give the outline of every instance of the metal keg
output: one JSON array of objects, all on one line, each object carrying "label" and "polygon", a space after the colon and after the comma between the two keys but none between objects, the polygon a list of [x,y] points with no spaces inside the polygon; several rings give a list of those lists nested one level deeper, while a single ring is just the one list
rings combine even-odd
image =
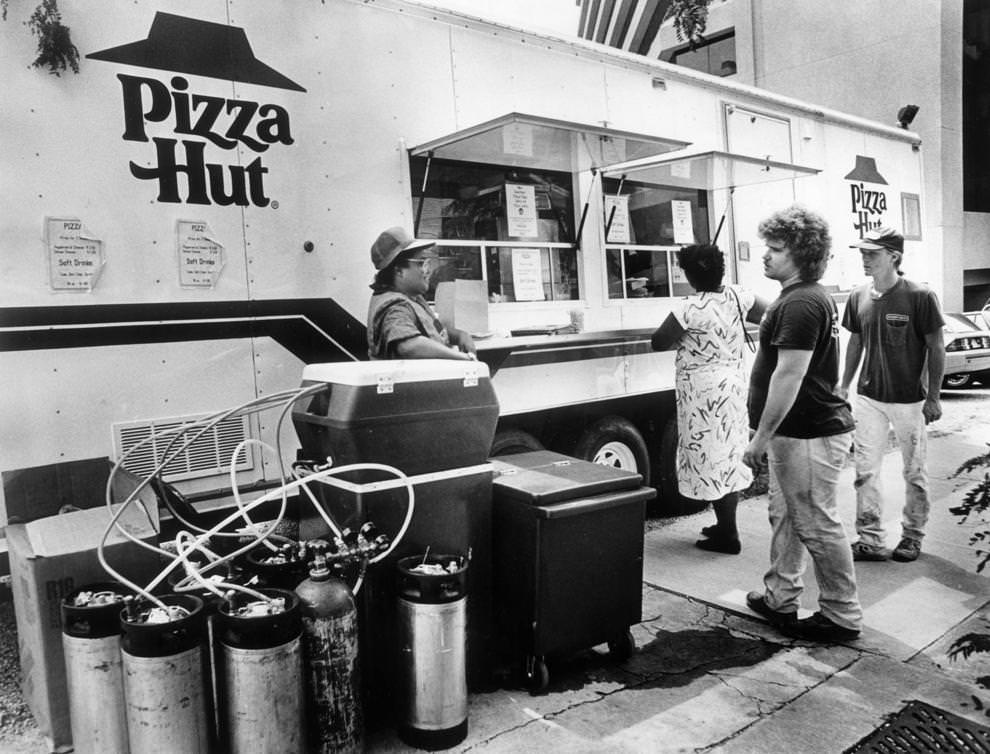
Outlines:
[{"label": "metal keg", "polygon": [[62,633],[73,747],[76,754],[104,754],[108,752],[128,754],[128,741],[121,660],[121,634],[120,617],[128,591],[121,585],[114,582],[101,582],[87,585],[68,594],[61,603]]},{"label": "metal keg", "polygon": [[420,555],[399,559],[398,564],[398,604],[397,608],[399,659],[399,735],[409,745],[428,750],[449,748],[464,740],[468,732],[466,661],[467,560],[463,557],[444,555]]},{"label": "metal keg", "polygon": [[300,638],[302,630],[300,601],[295,593],[280,589],[260,589],[265,601],[239,593],[220,605],[214,621],[219,682],[218,704],[221,723],[221,739],[228,754],[243,754],[247,752],[278,752],[282,754],[306,754],[303,719],[304,699],[302,653]]},{"label": "metal keg", "polygon": [[121,649],[129,745],[132,754],[209,754],[212,735],[212,700],[208,692],[207,620],[203,600],[193,595],[166,595],[160,598],[165,607],[149,602],[124,611],[120,618],[122,630]]}]

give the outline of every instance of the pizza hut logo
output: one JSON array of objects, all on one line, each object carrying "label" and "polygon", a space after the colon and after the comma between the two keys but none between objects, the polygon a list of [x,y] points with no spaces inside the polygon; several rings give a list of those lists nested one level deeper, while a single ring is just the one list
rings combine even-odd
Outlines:
[{"label": "pizza hut logo", "polygon": [[[157,78],[119,73],[123,103],[125,141],[154,143],[154,165],[146,166],[130,161],[130,173],[139,180],[157,181],[159,202],[267,207],[271,202],[265,190],[266,167],[261,156],[272,147],[293,145],[290,114],[283,106],[190,91],[189,81],[182,75],[171,76],[166,83]],[[244,29],[157,12],[146,39],[88,54],[87,58],[142,67],[304,92],[304,88],[255,58]],[[229,153],[241,145],[258,156],[244,165],[209,161],[208,146]],[[148,124],[165,124],[172,136],[149,136]]]}]

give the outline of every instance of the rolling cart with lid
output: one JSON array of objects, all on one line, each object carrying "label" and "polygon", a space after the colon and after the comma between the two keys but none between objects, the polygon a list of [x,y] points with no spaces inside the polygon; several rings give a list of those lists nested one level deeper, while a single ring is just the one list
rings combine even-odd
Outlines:
[{"label": "rolling cart with lid", "polygon": [[646,503],[657,495],[655,489],[642,486],[639,474],[595,464],[545,450],[491,458],[495,471],[493,494],[494,606],[503,655],[522,664],[528,688],[536,694],[549,685],[548,656],[565,654],[607,643],[612,657],[620,661],[629,658],[635,647],[630,628],[641,620],[644,527]]}]

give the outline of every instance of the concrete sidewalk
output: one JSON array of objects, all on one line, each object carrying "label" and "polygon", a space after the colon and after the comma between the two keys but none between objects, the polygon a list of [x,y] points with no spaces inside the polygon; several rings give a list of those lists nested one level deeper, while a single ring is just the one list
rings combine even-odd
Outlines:
[{"label": "concrete sidewalk", "polygon": [[[960,500],[959,481],[947,478],[960,462],[986,450],[985,440],[964,433],[931,434],[930,459],[934,505],[922,556],[914,563],[856,563],[866,627],[861,638],[846,645],[821,646],[786,639],[744,606],[745,591],[760,588],[770,548],[765,496],[744,501],[738,511],[744,551],[736,557],[698,551],[693,545],[701,526],[711,522],[711,512],[674,520],[646,533],[642,623],[632,628],[638,649],[629,661],[614,665],[603,646],[550,664],[550,689],[535,697],[519,688],[470,695],[469,735],[456,751],[513,752],[842,752],[872,732],[910,700],[920,700],[987,726],[990,720],[974,703],[974,696],[987,696],[974,680],[990,672],[990,658],[978,656],[954,662],[945,655],[954,638],[969,631],[986,631],[990,607],[990,580],[975,573],[975,554],[968,544],[970,529],[958,525],[947,509]],[[897,542],[902,488],[898,455],[888,453],[884,474],[889,510],[891,546]],[[840,507],[851,532],[855,507],[851,468],[844,471]],[[370,735],[370,752],[410,751],[390,731]],[[815,606],[814,576],[809,567],[804,607],[809,613]]]}]

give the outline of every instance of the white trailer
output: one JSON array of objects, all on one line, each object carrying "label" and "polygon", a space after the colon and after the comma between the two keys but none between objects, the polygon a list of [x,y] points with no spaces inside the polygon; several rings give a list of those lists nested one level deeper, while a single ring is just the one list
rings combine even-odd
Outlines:
[{"label": "white trailer", "polygon": [[[587,42],[533,34],[403,0],[332,0],[273,4],[224,0],[61,0],[60,9],[81,56],[81,71],[55,77],[31,66],[35,43],[13,2],[0,29],[0,67],[5,88],[0,186],[7,200],[0,225],[0,411],[1,471],[122,453],[154,430],[298,385],[305,363],[365,358],[364,327],[372,271],[368,248],[381,229],[400,224],[436,241],[444,255],[438,280],[472,279],[483,300],[480,357],[490,365],[501,409],[496,451],[535,445],[636,468],[659,489],[665,512],[683,512],[673,476],[673,358],[651,352],[648,337],[687,288],[673,255],[682,243],[716,240],[727,252],[731,279],[774,296],[762,273],[756,225],[763,216],[798,199],[830,219],[837,251],[825,282],[841,293],[861,275],[856,257],[842,252],[867,229],[886,222],[904,228],[909,247],[921,235],[921,158],[917,135]],[[265,417],[232,421],[167,469],[167,477],[192,498],[223,498],[230,451],[243,439],[272,433]],[[253,449],[237,462],[239,485],[271,485],[279,475],[275,460]],[[138,474],[155,466],[157,449],[130,461]],[[290,425],[281,440],[290,453],[298,446]],[[582,332],[561,331],[574,317]]]}]

